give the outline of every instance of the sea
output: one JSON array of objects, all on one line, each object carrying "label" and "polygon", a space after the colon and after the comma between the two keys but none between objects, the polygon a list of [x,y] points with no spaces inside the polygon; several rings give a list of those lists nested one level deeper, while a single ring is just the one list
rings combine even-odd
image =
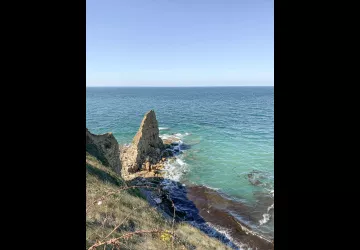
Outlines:
[{"label": "sea", "polygon": [[198,213],[212,227],[223,234],[240,248],[246,249],[246,245],[253,249],[272,249],[268,245],[260,243],[248,238],[237,230],[239,223],[261,238],[272,241],[274,237],[274,87],[267,87],[86,87],[86,126],[92,133],[99,134],[112,132],[120,144],[130,144],[146,112],[152,109],[156,112],[161,138],[176,137],[180,141],[180,152],[173,161],[166,164],[166,178],[174,182],[179,182],[186,190],[186,196],[196,207]]}]

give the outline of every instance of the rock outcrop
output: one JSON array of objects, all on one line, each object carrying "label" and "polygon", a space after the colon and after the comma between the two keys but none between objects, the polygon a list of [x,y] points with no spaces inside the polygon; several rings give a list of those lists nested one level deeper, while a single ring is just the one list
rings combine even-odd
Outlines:
[{"label": "rock outcrop", "polygon": [[119,145],[112,133],[108,133],[99,135],[92,134],[86,127],[86,151],[90,154],[97,158],[104,165],[109,167],[113,169],[116,173],[121,174],[121,169]]},{"label": "rock outcrop", "polygon": [[161,154],[164,148],[164,144],[159,136],[159,131],[158,124],[154,110],[150,110],[150,111],[146,113],[143,119],[139,129],[133,140],[132,144],[128,147],[122,148],[121,156],[122,168],[122,174],[126,175],[130,173],[133,173],[143,168],[148,168],[149,172],[151,169],[151,165],[155,164],[161,160]]}]

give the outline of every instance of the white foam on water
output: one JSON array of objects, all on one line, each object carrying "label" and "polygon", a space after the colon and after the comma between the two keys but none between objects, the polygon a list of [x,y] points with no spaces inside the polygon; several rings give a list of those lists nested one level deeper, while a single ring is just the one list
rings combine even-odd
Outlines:
[{"label": "white foam on water", "polygon": [[171,128],[165,127],[159,127],[160,132],[162,130],[169,130]]},{"label": "white foam on water", "polygon": [[[179,133],[171,134],[163,134],[158,136],[162,139],[170,139],[168,138],[172,139],[181,140],[186,136],[191,135],[191,133],[186,132],[183,134]],[[158,129],[161,130],[167,130],[163,128],[164,129]]]},{"label": "white foam on water", "polygon": [[202,185],[207,188],[215,191],[219,191],[221,189],[219,188],[214,188],[206,185]]},{"label": "white foam on water", "polygon": [[260,225],[262,225],[266,223],[270,220],[271,216],[271,215],[266,213],[264,214],[263,215],[263,219],[259,220]]},{"label": "white foam on water", "polygon": [[213,224],[209,222],[207,222],[205,223],[214,229],[218,232],[222,234],[228,238],[229,240],[233,241],[233,239],[230,233],[231,233],[231,230],[226,228],[224,228],[220,226],[216,226]]},{"label": "white foam on water", "polygon": [[231,243],[235,245],[240,250],[245,250],[247,246],[246,245],[235,240],[233,238],[231,235],[231,230],[226,228],[220,227],[222,226],[217,226],[209,222],[206,222],[206,223],[213,231],[209,233],[213,236],[217,236],[215,235],[219,233],[223,235],[232,242],[225,245],[227,245],[230,247],[231,247]]},{"label": "white foam on water", "polygon": [[270,190],[270,194],[273,198],[274,196],[274,190]]},{"label": "white foam on water", "polygon": [[162,134],[164,135],[160,135],[158,136],[162,139],[167,139],[171,137],[171,135],[167,134]]},{"label": "white foam on water", "polygon": [[165,176],[164,177],[174,181],[178,181],[179,182],[183,174],[185,174],[188,170],[188,165],[183,161],[182,156],[182,155],[178,156],[175,156],[175,160],[166,162],[164,165]]},{"label": "white foam on water", "polygon": [[180,166],[184,166],[186,163],[182,160],[180,158],[176,158],[176,161]]},{"label": "white foam on water", "polygon": [[[263,214],[263,219],[259,220],[260,225],[264,225],[265,224],[271,219],[271,215],[269,213],[271,209],[274,209],[274,203],[267,208],[267,213]],[[274,197],[274,190],[270,190],[270,192],[269,192],[272,197]]]},{"label": "white foam on water", "polygon": [[272,204],[269,208],[268,206],[267,212],[268,212],[272,209],[274,209],[274,204]]},{"label": "white foam on water", "polygon": [[164,177],[174,181],[180,181],[182,175],[189,171],[188,165],[187,164],[184,159],[184,154],[180,154],[183,152],[182,147],[183,143],[182,138],[185,136],[180,133],[178,133],[171,135],[166,134],[159,136],[163,139],[170,138],[175,138],[179,140],[173,142],[178,144],[176,146],[172,146],[172,150],[175,154],[174,159],[172,160],[168,160],[164,165],[165,176]]},{"label": "white foam on water", "polygon": [[269,213],[271,209],[274,209],[274,204],[273,204],[267,208],[267,213],[263,214],[263,219],[259,220],[260,226],[265,224],[271,219],[271,215]]},{"label": "white foam on water", "polygon": [[162,139],[174,138],[180,140],[180,137],[174,134],[162,134],[158,136]]}]

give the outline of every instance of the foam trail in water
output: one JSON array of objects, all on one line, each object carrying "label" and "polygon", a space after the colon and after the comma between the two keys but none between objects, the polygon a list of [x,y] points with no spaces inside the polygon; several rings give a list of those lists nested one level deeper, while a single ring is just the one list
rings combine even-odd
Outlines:
[{"label": "foam trail in water", "polygon": [[267,212],[268,212],[272,209],[274,208],[274,204],[272,204],[269,208],[268,206]]},{"label": "foam trail in water", "polygon": [[274,190],[270,190],[270,194],[274,199]]},{"label": "foam trail in water", "polygon": [[160,132],[162,130],[169,130],[171,128],[165,127],[159,127]]},{"label": "foam trail in water", "polygon": [[272,215],[265,213],[267,214],[263,214],[263,219],[259,220],[260,225],[262,225],[266,223],[270,220],[271,216]]},{"label": "foam trail in water", "polygon": [[202,185],[205,187],[211,190],[218,191],[221,189],[219,188],[214,188],[206,185]]},{"label": "foam trail in water", "polygon": [[233,249],[239,250],[243,250],[245,248],[242,248],[244,245],[238,242],[233,240],[233,239],[230,235],[230,230],[217,226],[214,225],[208,222],[204,223],[198,223],[194,221],[188,223],[190,223],[190,224],[204,232],[208,235],[212,237],[216,238],[222,242],[229,247]]},{"label": "foam trail in water", "polygon": [[[166,139],[171,138],[176,140],[180,140],[184,138],[186,136],[191,135],[191,133],[186,132],[183,134],[179,133],[171,134],[163,134],[158,136],[162,139]],[[164,128],[160,129],[159,127],[159,130],[168,130],[171,128]]]},{"label": "foam trail in water", "polygon": [[[267,213],[263,214],[263,219],[259,220],[260,225],[264,225],[265,224],[271,219],[271,215],[269,213],[271,209],[274,209],[274,204],[273,204],[267,208]],[[273,199],[274,197],[274,190],[272,189],[273,190],[269,190],[269,193]]]}]

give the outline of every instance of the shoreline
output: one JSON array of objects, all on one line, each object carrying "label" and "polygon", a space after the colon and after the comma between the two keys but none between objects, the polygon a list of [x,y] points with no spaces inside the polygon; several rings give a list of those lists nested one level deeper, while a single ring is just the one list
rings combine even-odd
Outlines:
[{"label": "shoreline", "polygon": [[[252,248],[263,250],[274,249],[273,239],[270,239],[252,230],[250,226],[238,220],[223,210],[215,208],[210,208],[211,211],[203,209],[207,207],[207,201],[204,196],[193,190],[201,190],[208,194],[210,193],[217,198],[221,196],[217,191],[201,186],[184,187],[180,182],[173,182],[169,184],[162,185],[166,179],[157,176],[155,183],[149,178],[143,178],[143,184],[159,184],[162,193],[166,193],[172,198],[167,200],[166,196],[159,196],[159,192],[150,190],[144,188],[140,188],[141,192],[149,203],[163,214],[170,222],[173,218],[172,200],[175,205],[176,211],[175,221],[189,223],[194,226],[205,232],[208,236],[216,238],[233,249]],[[155,202],[160,197],[161,202]],[[205,200],[205,202],[199,202],[199,200]],[[139,180],[136,180],[137,184],[139,184]],[[242,206],[239,202],[238,206]]]},{"label": "shoreline", "polygon": [[[162,164],[162,175],[157,177],[152,172],[142,171],[138,172],[137,176],[132,176],[130,182],[136,185],[150,184],[159,186],[162,193],[167,193],[171,199],[167,199],[165,196],[160,197],[156,191],[151,191],[141,188],[141,191],[151,206],[156,207],[167,219],[172,220],[173,216],[172,200],[176,209],[176,221],[181,221],[189,223],[206,233],[208,236],[216,238],[233,249],[252,248],[263,250],[267,250],[274,249],[273,239],[254,231],[250,226],[236,218],[228,212],[227,208],[242,212],[248,210],[244,204],[226,198],[218,191],[204,186],[194,185],[184,186],[183,183],[168,179],[164,174],[164,167],[169,160],[174,160],[181,151],[181,146],[182,142],[179,138],[175,137],[163,139],[164,143],[169,145],[174,154],[173,156],[169,156]],[[225,204],[225,209],[221,208],[221,204]],[[127,146],[125,145],[118,145],[121,147]],[[211,205],[215,202],[215,207]],[[211,208],[209,210],[209,203]]]},{"label": "shoreline", "polygon": [[195,185],[187,187],[188,192],[187,196],[196,206],[200,210],[199,214],[208,222],[225,229],[230,230],[229,234],[234,240],[246,245],[250,245],[251,248],[266,249],[274,249],[273,239],[261,234],[257,232],[249,225],[245,222],[245,218],[243,221],[228,212],[230,211],[234,211],[238,214],[243,214],[244,218],[246,215],[251,216],[251,208],[239,202],[226,198],[218,191],[202,186]]}]

